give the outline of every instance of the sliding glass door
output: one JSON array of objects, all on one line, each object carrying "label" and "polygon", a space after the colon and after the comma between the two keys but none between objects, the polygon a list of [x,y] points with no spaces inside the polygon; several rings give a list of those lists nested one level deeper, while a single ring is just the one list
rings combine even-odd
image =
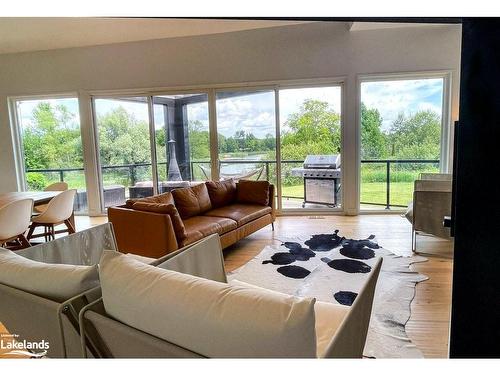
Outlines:
[{"label": "sliding glass door", "polygon": [[210,142],[208,97],[207,93],[191,93],[189,94],[161,95],[153,97],[154,109],[155,137],[158,179],[160,192],[169,191],[173,188],[187,185],[191,181],[202,181],[211,179],[210,158]]},{"label": "sliding glass door", "polygon": [[281,163],[281,192],[282,196],[281,205],[283,210],[292,209],[328,210],[341,208],[342,203],[342,196],[341,192],[342,184],[341,161],[342,138],[341,125],[341,86],[326,86],[283,89],[279,90],[280,135]]},{"label": "sliding glass door", "polygon": [[422,172],[435,173],[440,171],[442,148],[444,78],[397,79],[388,79],[372,81],[366,80],[361,83],[360,123],[361,127],[361,149],[360,210],[378,209],[402,209],[412,201],[414,182]]},{"label": "sliding glass door", "polygon": [[60,98],[52,98],[15,100],[16,112],[20,134],[22,154],[24,165],[25,186],[26,190],[40,191],[57,182],[67,182],[69,189],[77,189],[74,207],[75,213],[84,213],[88,212],[86,185],[84,170],[83,154],[78,99],[73,97],[62,97]]},{"label": "sliding glass door", "polygon": [[219,173],[220,179],[232,178],[237,180],[242,179],[267,180],[276,185],[276,125],[275,102],[275,90],[243,91],[218,91],[216,95],[216,106],[218,141]]},{"label": "sliding glass door", "polygon": [[100,165],[100,180],[101,198],[103,210],[108,207],[123,204],[127,198],[136,198],[154,195],[153,182],[148,102],[148,97],[121,97],[118,98],[94,99],[94,107]]}]

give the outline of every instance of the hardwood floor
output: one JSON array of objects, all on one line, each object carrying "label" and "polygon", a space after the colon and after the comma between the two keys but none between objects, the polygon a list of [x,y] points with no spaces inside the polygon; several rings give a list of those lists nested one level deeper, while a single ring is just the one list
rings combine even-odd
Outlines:
[{"label": "hardwood floor", "polygon": [[[283,237],[293,235],[305,235],[340,229],[340,235],[355,238],[364,238],[374,233],[379,244],[383,247],[399,255],[411,256],[411,225],[398,215],[377,215],[369,214],[357,216],[298,216],[278,217],[274,233],[269,226],[240,241],[236,244],[225,250],[226,271],[231,271],[243,265],[256,255],[267,245]],[[415,298],[411,305],[411,317],[406,326],[408,335],[423,353],[426,358],[447,358],[451,300],[452,260],[452,246],[451,242],[430,237],[418,235],[418,249],[429,261],[412,265],[412,269],[427,275],[430,279],[417,285]],[[76,220],[76,231],[106,222],[107,218],[103,217],[93,218],[78,216]],[[3,328],[0,323],[0,334]]]}]

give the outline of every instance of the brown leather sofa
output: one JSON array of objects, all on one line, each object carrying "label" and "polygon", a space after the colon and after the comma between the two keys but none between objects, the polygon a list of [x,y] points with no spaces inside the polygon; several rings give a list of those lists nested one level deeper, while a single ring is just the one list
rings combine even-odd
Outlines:
[{"label": "brown leather sofa", "polygon": [[215,233],[219,234],[222,248],[226,248],[241,239],[270,224],[274,226],[275,214],[274,186],[266,181],[251,181],[241,180],[236,184],[232,179],[219,182],[209,181],[191,187],[176,189],[171,192],[151,197],[128,200],[125,205],[108,208],[108,219],[113,224],[119,251],[157,258]]}]

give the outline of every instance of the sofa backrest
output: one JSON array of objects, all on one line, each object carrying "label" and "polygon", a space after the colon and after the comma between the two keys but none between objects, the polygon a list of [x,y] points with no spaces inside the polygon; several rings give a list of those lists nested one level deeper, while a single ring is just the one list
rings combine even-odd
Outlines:
[{"label": "sofa backrest", "polygon": [[41,262],[53,264],[94,265],[99,262],[103,250],[118,250],[114,231],[111,223],[105,223],[64,237],[20,250],[16,251],[17,254],[29,259]]},{"label": "sofa backrest", "polygon": [[160,268],[179,272],[208,279],[225,283],[227,282],[222,249],[219,236],[214,234],[187,246],[156,260],[151,264]]},{"label": "sofa backrest", "polygon": [[[93,304],[88,305],[80,314],[81,337],[85,337],[83,344],[85,348],[89,346],[93,347],[98,358],[203,358],[203,356],[191,351],[124,324],[108,316],[105,311],[102,298]],[[85,357],[88,357],[88,351],[85,351]]]}]

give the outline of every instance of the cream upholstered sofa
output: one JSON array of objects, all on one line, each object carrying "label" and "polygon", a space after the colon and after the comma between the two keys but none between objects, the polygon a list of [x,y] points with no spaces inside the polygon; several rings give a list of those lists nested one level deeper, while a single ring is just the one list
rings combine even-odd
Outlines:
[{"label": "cream upholstered sofa", "polygon": [[[16,341],[38,342],[45,341],[48,345],[46,356],[53,358],[81,357],[80,332],[78,324],[78,314],[81,308],[100,297],[100,293],[97,264],[104,249],[116,250],[116,243],[111,224],[106,224],[16,252],[0,248],[0,320],[10,333],[18,335]],[[87,356],[94,356],[90,351]]]},{"label": "cream upholstered sofa", "polygon": [[257,358],[270,357],[315,358],[319,357],[336,358],[360,358],[362,354],[366,338],[375,288],[382,261],[378,261],[367,282],[351,307],[319,302],[312,298],[303,298],[287,295],[241,283],[227,285],[220,243],[217,235],[212,235],[185,249],[182,249],[150,264],[116,252],[105,252],[100,263],[100,275],[102,298],[90,304],[81,310],[79,317],[83,349],[91,345],[98,356],[123,358],[140,357],[174,358],[179,357]]}]

